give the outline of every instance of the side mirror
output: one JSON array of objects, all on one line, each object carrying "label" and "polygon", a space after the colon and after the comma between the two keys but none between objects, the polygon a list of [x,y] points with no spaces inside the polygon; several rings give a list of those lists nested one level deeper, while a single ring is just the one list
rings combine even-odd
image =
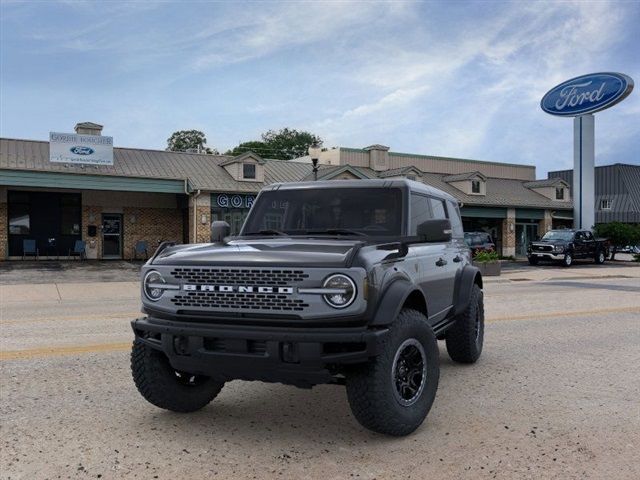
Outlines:
[{"label": "side mirror", "polygon": [[447,219],[431,219],[433,220],[428,220],[422,223],[417,226],[417,234],[421,239],[422,241],[439,243],[442,242],[449,242],[452,237],[451,222]]},{"label": "side mirror", "polygon": [[230,226],[227,222],[223,221],[214,221],[211,225],[211,241],[214,243],[223,243],[224,238],[228,237],[230,234]]}]

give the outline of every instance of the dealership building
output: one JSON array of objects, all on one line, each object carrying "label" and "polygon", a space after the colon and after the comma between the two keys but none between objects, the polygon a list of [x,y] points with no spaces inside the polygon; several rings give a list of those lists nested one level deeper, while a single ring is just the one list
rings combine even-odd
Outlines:
[{"label": "dealership building", "polygon": [[[308,157],[288,161],[267,159],[251,152],[236,157],[132,148],[114,148],[112,138],[101,136],[102,126],[89,122],[76,124],[76,134],[51,133],[49,141],[0,138],[0,259],[22,259],[26,243],[35,244],[40,258],[66,258],[78,241],[83,241],[88,259],[129,259],[136,256],[135,246],[145,242],[151,251],[163,240],[188,243],[208,242],[210,238],[210,222],[225,219],[231,226],[233,234],[238,232],[257,194],[263,186],[271,183],[314,180],[313,165]],[[559,177],[537,180],[534,166],[449,158],[391,152],[387,146],[373,145],[362,149],[340,147],[321,150],[317,175],[319,180],[383,178],[408,178],[434,186],[459,198],[465,231],[486,231],[491,233],[502,255],[524,255],[527,242],[553,227],[571,226],[572,206],[569,182]]]}]

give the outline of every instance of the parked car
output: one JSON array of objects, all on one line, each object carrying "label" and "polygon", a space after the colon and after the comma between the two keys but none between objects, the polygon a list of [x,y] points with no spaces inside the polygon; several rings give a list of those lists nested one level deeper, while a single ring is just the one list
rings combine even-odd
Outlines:
[{"label": "parked car", "polygon": [[490,234],[483,232],[464,232],[464,240],[471,250],[474,255],[481,251],[491,252],[495,251],[496,247]]},{"label": "parked car", "polygon": [[353,414],[364,427],[388,435],[407,435],[420,426],[434,402],[439,378],[439,352],[436,339],[444,339],[450,357],[456,362],[475,363],[482,352],[484,328],[482,276],[472,264],[469,249],[464,245],[461,219],[456,199],[440,190],[409,180],[349,180],[270,185],[259,194],[238,237],[229,238],[229,224],[213,222],[211,244],[163,245],[143,267],[141,291],[144,316],[131,322],[135,337],[131,358],[132,377],[143,398],[163,409],[189,413],[203,408],[219,394],[225,383],[236,379],[276,382],[307,388],[326,383],[345,385]]},{"label": "parked car", "polygon": [[604,263],[609,254],[609,242],[605,239],[595,238],[590,230],[574,230],[566,229],[564,230],[551,230],[544,235],[541,240],[532,242],[529,244],[527,252],[528,260],[531,265],[535,265],[542,261],[549,261],[558,262],[567,267],[572,266],[574,259],[591,259],[600,264]]}]

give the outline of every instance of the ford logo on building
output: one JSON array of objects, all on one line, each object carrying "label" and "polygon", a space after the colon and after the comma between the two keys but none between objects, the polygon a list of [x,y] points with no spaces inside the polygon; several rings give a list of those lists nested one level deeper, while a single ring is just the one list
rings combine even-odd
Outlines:
[{"label": "ford logo on building", "polygon": [[610,107],[621,101],[629,95],[633,89],[634,83],[632,79],[626,75],[618,73],[603,72],[580,76],[564,82],[548,91],[541,100],[541,108],[547,113],[559,116],[577,116],[596,112]]},{"label": "ford logo on building", "polygon": [[75,146],[71,148],[70,149],[71,153],[78,155],[90,155],[94,153],[95,151],[91,147],[85,146]]}]

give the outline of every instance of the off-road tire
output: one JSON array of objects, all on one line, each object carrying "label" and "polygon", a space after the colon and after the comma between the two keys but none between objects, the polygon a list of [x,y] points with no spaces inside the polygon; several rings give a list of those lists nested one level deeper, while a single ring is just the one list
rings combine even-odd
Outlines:
[{"label": "off-road tire", "polygon": [[529,264],[533,266],[538,265],[539,261],[538,258],[532,257],[528,257],[528,260]]},{"label": "off-road tire", "polygon": [[[138,390],[146,400],[157,407],[176,412],[187,413],[199,410],[209,404],[219,393],[224,386],[224,382],[215,381],[211,378],[202,376],[188,376],[189,374],[181,374],[171,367],[167,357],[161,352],[150,347],[139,340],[135,340],[132,347],[131,360],[131,368],[134,381]],[[192,379],[192,383],[188,382]]]},{"label": "off-road tire", "polygon": [[564,257],[561,261],[562,266],[566,268],[570,267],[573,263],[573,257],[571,253],[566,253]]},{"label": "off-road tire", "polygon": [[[403,309],[390,327],[390,331],[382,346],[382,353],[366,364],[358,366],[347,372],[346,385],[348,400],[354,416],[362,426],[376,432],[394,436],[402,436],[410,434],[422,424],[434,401],[439,381],[439,353],[436,338],[424,315],[416,310]],[[410,405],[403,405],[397,397],[397,381],[393,367],[403,344],[417,341],[422,348],[426,365],[425,373],[422,377],[422,387],[416,394]]]},{"label": "off-road tire", "polygon": [[596,253],[595,257],[594,259],[596,264],[604,264],[606,260],[606,253],[602,250],[598,250]]},{"label": "off-road tire", "polygon": [[446,339],[446,345],[449,356],[456,362],[463,363],[475,363],[482,353],[484,336],[484,316],[483,293],[482,289],[476,284],[474,284],[470,296],[469,303],[463,312],[458,315],[453,326],[447,330]]}]

